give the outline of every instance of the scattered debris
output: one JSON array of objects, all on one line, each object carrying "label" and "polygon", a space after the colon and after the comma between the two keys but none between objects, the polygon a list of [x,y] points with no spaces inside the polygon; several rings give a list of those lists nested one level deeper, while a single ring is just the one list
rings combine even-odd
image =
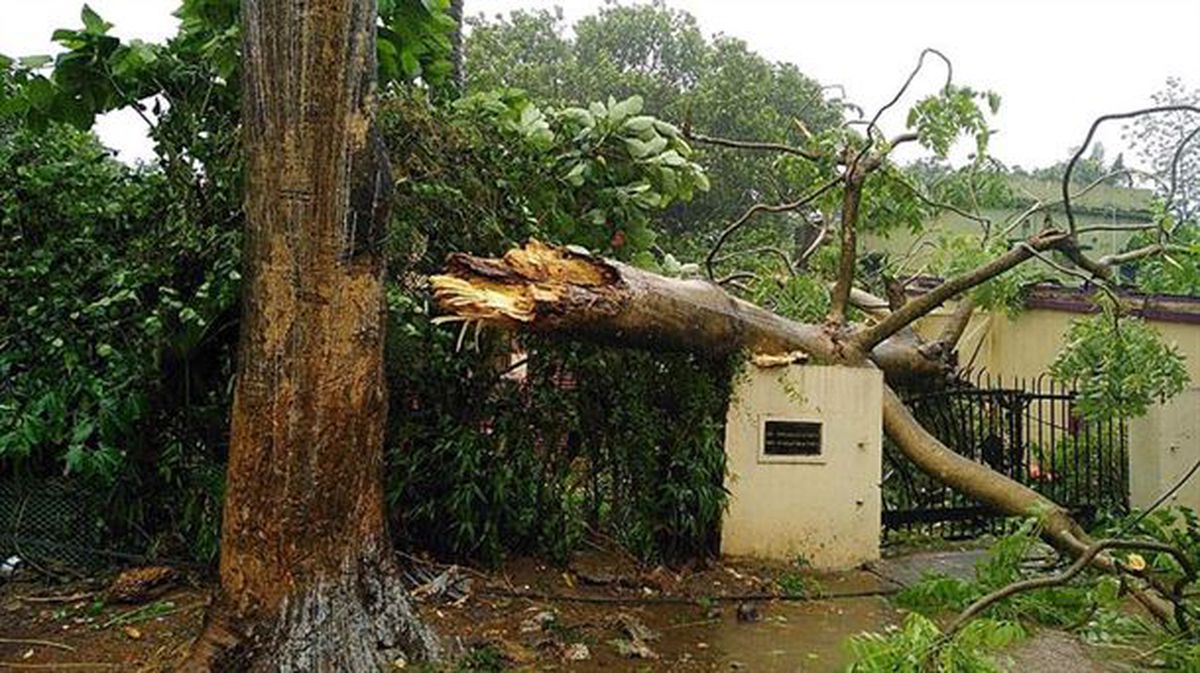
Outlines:
[{"label": "scattered debris", "polygon": [[643,585],[659,592],[669,592],[674,590],[679,582],[679,577],[660,565],[650,572],[642,576],[641,581]]},{"label": "scattered debris", "polygon": [[600,586],[607,586],[616,583],[618,579],[616,575],[607,571],[573,568],[575,574],[585,585]]},{"label": "scattered debris", "polygon": [[793,351],[781,355],[765,354],[761,353],[757,354],[752,357],[752,362],[756,367],[763,368],[773,368],[787,366],[793,364],[803,363],[808,361],[809,355],[801,351]]},{"label": "scattered debris", "polygon": [[520,627],[521,633],[537,633],[547,630],[558,621],[558,617],[557,613],[550,611],[541,611],[531,617],[523,622]]},{"label": "scattered debris", "polygon": [[471,587],[471,579],[464,576],[458,565],[452,565],[438,575],[431,577],[429,573],[424,573],[420,576],[424,581],[411,590],[412,597],[420,600],[440,599],[444,598],[456,602],[461,601],[470,595]]},{"label": "scattered debris", "polygon": [[613,628],[617,630],[632,641],[640,641],[644,642],[657,640],[660,636],[660,634],[651,629],[635,616],[622,612],[613,617],[609,624]]},{"label": "scattered debris", "polygon": [[619,639],[613,639],[608,642],[616,649],[618,654],[625,658],[650,659],[658,659],[658,654],[643,642],[635,640]]},{"label": "scattered debris", "polygon": [[175,585],[179,574],[172,568],[164,566],[149,566],[122,571],[115,579],[104,593],[105,601],[112,603],[142,603],[158,597],[165,593]]},{"label": "scattered debris", "polygon": [[9,557],[2,562],[0,562],[0,578],[9,578],[13,576],[22,563],[21,557],[14,555]]},{"label": "scattered debris", "polygon": [[760,621],[761,617],[758,607],[754,602],[740,602],[737,607],[737,621],[741,623],[752,623]]},{"label": "scattered debris", "polygon": [[586,644],[582,643],[570,643],[565,649],[563,653],[563,659],[566,661],[584,661],[590,659],[591,655],[590,651]]}]

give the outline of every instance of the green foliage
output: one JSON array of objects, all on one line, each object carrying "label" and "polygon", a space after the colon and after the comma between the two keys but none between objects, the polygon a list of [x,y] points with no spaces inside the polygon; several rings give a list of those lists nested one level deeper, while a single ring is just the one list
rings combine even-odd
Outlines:
[{"label": "green foliage", "polygon": [[[936,573],[927,574],[921,581],[905,588],[894,600],[900,606],[929,617],[937,617],[947,612],[959,613],[982,596],[1027,577],[1022,565],[1037,541],[1038,529],[1033,520],[1023,523],[1017,531],[996,541],[982,560],[976,562],[974,579],[962,579]],[[1042,625],[1077,626],[1086,623],[1097,610],[1117,610],[1120,605],[1117,580],[1107,577],[1099,577],[1073,585],[1046,588],[1019,593],[990,607],[985,614],[990,618],[1010,622],[1029,622]]]},{"label": "green foliage", "polygon": [[[811,323],[820,321],[828,313],[830,302],[830,289],[819,278],[809,274],[798,274],[794,275],[757,273],[750,286],[749,300],[774,312],[794,320]],[[755,264],[744,264],[742,268],[755,269]]]},{"label": "green foliage", "polygon": [[397,212],[407,225],[396,229],[408,246],[433,246],[429,259],[438,264],[450,249],[496,252],[533,236],[551,242],[570,243],[653,268],[657,260],[650,254],[655,238],[650,219],[668,207],[708,188],[707,179],[675,127],[641,113],[640,97],[577,108],[541,110],[519,91],[503,90],[463,97],[444,113],[417,96],[400,95],[386,104],[380,119],[392,153],[406,157],[400,189],[405,208]]},{"label": "green foliage", "polygon": [[908,128],[915,129],[920,143],[941,158],[945,158],[954,142],[963,134],[972,136],[976,144],[976,159],[981,160],[986,156],[990,130],[987,124],[987,118],[977,101],[985,101],[990,112],[994,114],[998,111],[1000,100],[998,95],[993,92],[977,92],[967,87],[949,85],[936,95],[924,98],[909,110],[907,121]]},{"label": "green foliage", "polygon": [[[159,116],[164,108],[161,101],[146,102],[160,96],[172,103],[189,91],[225,116],[237,116],[241,58],[240,3],[235,0],[184,0],[175,15],[180,19],[180,32],[165,44],[151,44],[138,40],[124,42],[109,32],[112,27],[85,3],[81,12],[82,28],[55,30],[53,40],[65,50],[55,56],[29,56],[14,60],[0,56],[0,68],[11,76],[13,88],[0,103],[0,116],[16,115],[37,129],[45,130],[52,122],[68,123],[82,130],[90,129],[98,115],[121,108],[134,108],[146,118]],[[457,26],[447,13],[449,0],[382,0],[379,4],[377,51],[380,85],[420,82],[439,94],[450,94],[450,35]]]},{"label": "green foliage", "polygon": [[[1193,559],[1200,558],[1200,519],[1195,510],[1180,506],[1164,506],[1147,513],[1136,511],[1109,521],[1099,527],[1098,535],[1107,536],[1145,537],[1165,542],[1179,549],[1186,556]],[[1178,576],[1182,572],[1172,555],[1147,551],[1142,553],[1149,567],[1158,572]]]},{"label": "green foliage", "polygon": [[[467,45],[468,86],[474,92],[506,87],[522,88],[539,101],[565,106],[587,101],[642,96],[647,112],[679,124],[687,122],[699,132],[735,138],[807,144],[811,135],[836,127],[842,116],[839,105],[826,101],[818,84],[791,64],[770,62],[737,39],[721,35],[707,40],[693,16],[658,1],[633,5],[609,4],[578,21],[569,32],[560,15],[547,11],[517,11],[504,18],[472,20]],[[772,155],[698,146],[695,160],[707,166],[715,189],[689,203],[672,208],[660,218],[664,235],[692,239],[714,232],[757,200],[781,200],[808,186],[804,181],[763,179],[774,172]],[[786,216],[767,216],[764,221],[783,225]]]},{"label": "green foliage", "polygon": [[850,638],[848,646],[855,661],[846,669],[852,673],[924,673],[931,670],[948,673],[997,673],[1001,670],[993,654],[1026,635],[1019,623],[986,619],[977,620],[966,626],[947,642],[943,642],[941,631],[934,622],[916,613],[909,614],[901,627],[891,627],[883,633],[866,633]]},{"label": "green foliage", "polygon": [[[1017,593],[989,607],[982,617],[972,622],[954,639],[964,656],[980,658],[1005,644],[977,641],[964,635],[970,629],[1010,629],[1011,640],[1020,637],[1025,625],[1049,626],[1076,632],[1088,641],[1126,646],[1133,642],[1148,649],[1138,659],[1151,667],[1185,671],[1196,670],[1200,652],[1194,638],[1166,632],[1144,619],[1129,613],[1120,580],[1107,574],[1084,571],[1068,584]],[[914,612],[915,626],[906,622],[904,629],[869,635],[854,642],[855,652],[860,658],[856,666],[870,664],[877,667],[851,670],[925,670],[907,667],[916,659],[904,659],[905,654],[915,658],[931,651],[938,634],[935,626],[925,620],[949,613],[958,613],[985,594],[1032,575],[1022,564],[1036,540],[1037,529],[1029,521],[1015,534],[999,540],[977,565],[975,579],[965,580],[932,573],[896,596],[896,603]],[[1193,559],[1200,550],[1200,521],[1192,510],[1184,508],[1164,508],[1145,516],[1135,513],[1107,521],[1092,532],[1095,538],[1153,539],[1173,545]],[[1143,552],[1147,565],[1168,583],[1182,571],[1169,554]],[[933,670],[995,670],[987,668],[973,669],[937,668]]]},{"label": "green foliage", "polygon": [[431,324],[424,305],[394,292],[389,352],[392,404],[388,493],[394,504],[395,529],[407,542],[449,557],[494,561],[508,553],[537,551],[563,561],[575,549],[589,528],[604,531],[646,561],[677,560],[711,553],[725,499],[722,421],[728,395],[729,365],[705,363],[685,354],[663,355],[577,344],[522,340],[528,368],[523,382],[501,375],[514,344],[494,334],[482,334],[476,351],[457,351],[458,333]]},{"label": "green foliage", "polygon": [[1136,417],[1144,414],[1149,405],[1166,400],[1182,391],[1189,380],[1183,357],[1175,346],[1166,344],[1158,333],[1140,319],[1117,316],[1114,308],[1106,304],[1102,312],[1090,317],[1074,321],[1064,338],[1064,347],[1050,368],[1052,375],[1061,381],[1076,385],[1078,411],[1085,418],[1101,418],[1109,416]]},{"label": "green foliage", "polygon": [[[0,461],[8,473],[35,479],[61,473],[109,500],[104,516],[115,536],[133,534],[131,522],[188,537],[202,557],[212,554],[222,470],[216,459],[224,429],[239,282],[236,230],[193,222],[175,207],[176,184],[163,173],[132,170],[113,160],[90,134],[55,125],[48,134],[20,126],[0,136],[0,312]],[[179,488],[172,502],[160,494]]]},{"label": "green foliage", "polygon": [[[385,139],[394,155],[407,157],[398,167],[392,259],[393,277],[399,281],[390,292],[389,359],[393,409],[389,439],[392,462],[388,492],[396,504],[394,529],[406,540],[447,556],[493,561],[511,551],[538,551],[562,560],[575,548],[588,528],[606,531],[643,559],[676,559],[709,552],[724,504],[722,426],[728,391],[726,364],[706,363],[686,355],[664,355],[527,339],[516,343],[489,332],[476,335],[433,325],[423,289],[405,284],[412,274],[437,271],[447,253],[458,250],[496,255],[529,237],[584,246],[650,265],[650,217],[702,185],[703,175],[691,161],[653,160],[664,155],[683,157],[687,149],[671,127],[640,113],[638,98],[575,109],[542,111],[517,91],[471,95],[447,109],[433,107],[417,96],[396,96],[381,113]],[[530,355],[524,384],[500,375],[516,347]],[[630,140],[662,146],[647,154]],[[567,372],[575,386],[558,385]],[[682,270],[666,255],[661,263]]]},{"label": "green foliage", "polygon": [[[1171,238],[1175,248],[1164,254],[1137,261],[1123,266],[1121,271],[1131,276],[1139,291],[1157,294],[1170,294],[1200,297],[1200,223],[1189,222],[1178,225]],[[1156,242],[1153,234],[1144,232],[1131,238],[1126,250],[1136,250]]]},{"label": "green foliage", "polygon": [[[930,257],[930,271],[947,278],[964,274],[977,268],[1007,252],[1007,243],[996,238],[985,244],[981,243],[979,237],[971,234],[945,234],[938,239]],[[1023,309],[1025,287],[1046,277],[1044,270],[1038,266],[1022,264],[981,284],[971,291],[970,295],[981,308],[1006,312],[1011,315]]]}]

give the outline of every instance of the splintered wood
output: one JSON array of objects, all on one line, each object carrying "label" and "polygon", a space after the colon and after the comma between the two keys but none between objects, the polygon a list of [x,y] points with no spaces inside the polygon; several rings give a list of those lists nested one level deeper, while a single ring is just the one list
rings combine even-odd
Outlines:
[{"label": "splintered wood", "polygon": [[461,319],[471,320],[531,322],[538,316],[538,306],[547,307],[563,304],[569,294],[618,284],[618,273],[599,259],[569,249],[549,246],[532,239],[525,247],[511,250],[498,260],[459,254],[452,255],[448,263],[448,273],[431,277],[435,300],[445,309]]}]

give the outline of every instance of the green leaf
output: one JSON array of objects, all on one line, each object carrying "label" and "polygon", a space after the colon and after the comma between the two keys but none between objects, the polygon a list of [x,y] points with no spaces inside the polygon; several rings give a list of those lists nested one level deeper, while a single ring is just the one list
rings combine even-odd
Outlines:
[{"label": "green leaf", "polygon": [[996,114],[998,112],[1001,102],[1001,98],[999,94],[990,91],[986,93],[987,97],[988,106],[992,114]]},{"label": "green leaf", "polygon": [[641,133],[654,127],[655,123],[655,118],[648,116],[636,116],[628,119],[622,124],[622,129],[636,133]]},{"label": "green leaf", "polygon": [[43,67],[53,62],[53,57],[46,55],[32,55],[22,57],[18,59],[18,65],[22,68],[31,70],[35,70]]},{"label": "green leaf", "polygon": [[620,123],[628,117],[638,114],[643,109],[643,98],[638,95],[634,95],[626,99],[610,106],[609,113],[610,120],[615,124]]},{"label": "green leaf", "polygon": [[84,4],[80,14],[85,27],[86,32],[96,35],[105,35],[113,25],[103,20],[89,5]]}]

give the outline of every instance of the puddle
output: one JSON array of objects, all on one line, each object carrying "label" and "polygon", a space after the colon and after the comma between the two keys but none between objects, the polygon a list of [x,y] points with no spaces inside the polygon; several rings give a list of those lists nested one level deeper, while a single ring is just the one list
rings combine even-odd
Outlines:
[{"label": "puddle", "polygon": [[722,604],[720,617],[705,622],[701,609],[676,606],[644,606],[632,612],[661,636],[649,644],[660,659],[654,660],[624,660],[610,656],[608,642],[591,645],[598,656],[589,661],[575,662],[565,668],[573,671],[650,670],[732,670],[820,673],[842,671],[849,662],[845,646],[847,637],[865,631],[875,631],[899,620],[899,614],[881,596],[806,602],[771,602],[755,604],[758,622],[739,621],[737,604]]}]

